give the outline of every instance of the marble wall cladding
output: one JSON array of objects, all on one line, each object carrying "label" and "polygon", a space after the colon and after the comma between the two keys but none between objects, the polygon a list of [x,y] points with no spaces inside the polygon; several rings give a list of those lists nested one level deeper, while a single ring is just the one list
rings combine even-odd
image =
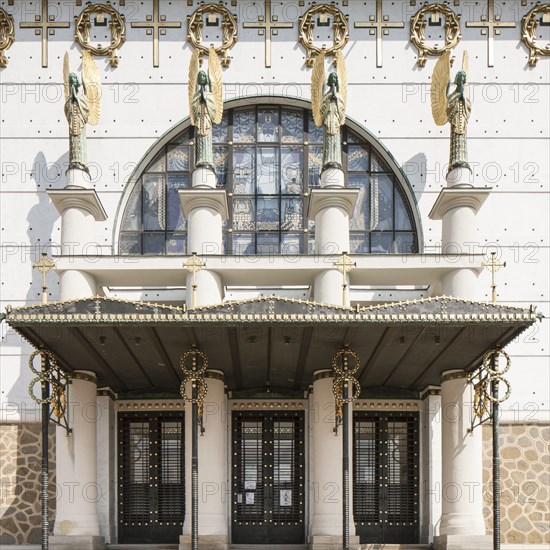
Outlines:
[{"label": "marble wall cladding", "polygon": [[[41,513],[40,482],[41,460],[41,423],[15,423],[13,424],[0,424],[0,546],[7,544],[39,544],[41,540]],[[50,468],[49,509],[50,529],[52,529],[55,516],[56,501],[55,468],[55,426],[49,425],[49,460]]]},{"label": "marble wall cladding", "polygon": [[[501,459],[501,538],[503,544],[550,544],[550,426],[546,424],[502,424],[500,433]],[[483,428],[483,441],[484,457],[483,461],[484,503],[484,514],[488,532],[492,533],[492,427],[486,424]]]}]

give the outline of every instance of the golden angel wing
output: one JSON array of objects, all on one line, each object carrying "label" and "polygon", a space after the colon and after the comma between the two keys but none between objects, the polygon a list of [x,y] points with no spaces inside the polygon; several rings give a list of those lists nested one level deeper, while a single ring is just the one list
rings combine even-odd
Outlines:
[{"label": "golden angel wing", "polygon": [[87,50],[82,50],[82,80],[85,87],[85,91],[89,109],[89,114],[88,123],[92,125],[96,125],[99,123],[101,112],[101,85],[98,68],[92,56]]},{"label": "golden angel wing", "polygon": [[434,68],[432,76],[430,94],[431,92],[431,105],[433,118],[435,123],[440,126],[447,123],[447,116],[446,112],[447,102],[447,86],[449,82],[450,74],[450,51],[445,51],[438,60]]},{"label": "golden angel wing", "polygon": [[315,125],[319,127],[323,125],[322,110],[322,104],[325,79],[325,70],[324,66],[325,58],[325,54],[323,50],[315,60],[313,67],[311,81],[311,96],[313,117]]},{"label": "golden angel wing", "polygon": [[68,100],[70,93],[69,77],[70,71],[69,56],[67,51],[64,56],[63,71],[63,76],[64,92],[65,102]]},{"label": "golden angel wing", "polygon": [[347,104],[347,73],[344,56],[341,50],[338,50],[336,54],[336,66],[339,83],[339,93],[342,99],[344,110],[342,114],[341,124],[343,125],[345,122],[345,112]]},{"label": "golden angel wing", "polygon": [[215,114],[212,120],[214,124],[219,124],[222,120],[224,107],[223,102],[222,68],[219,57],[214,47],[209,47],[209,65],[208,69],[209,73],[209,77],[212,85],[212,91],[215,107]]},{"label": "golden angel wing", "polygon": [[189,112],[192,125],[196,125],[195,124],[192,105],[196,89],[197,83],[197,77],[199,70],[199,63],[200,53],[198,49],[194,49],[190,62],[189,68],[188,83]]}]

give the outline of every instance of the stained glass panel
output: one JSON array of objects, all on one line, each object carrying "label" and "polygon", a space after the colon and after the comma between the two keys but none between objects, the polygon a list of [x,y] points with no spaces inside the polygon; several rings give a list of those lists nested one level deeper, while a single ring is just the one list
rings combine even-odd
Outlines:
[{"label": "stained glass panel", "polygon": [[278,194],[279,190],[279,161],[278,157],[279,151],[276,147],[257,147],[257,190],[258,194]]},{"label": "stained glass panel", "polygon": [[277,107],[276,109],[258,109],[258,124],[257,126],[258,136],[258,142],[279,142],[279,111]]},{"label": "stained glass panel", "polygon": [[235,110],[233,116],[233,142],[250,143],[255,141],[254,131],[255,121],[255,114],[254,110]]},{"label": "stained glass panel", "polygon": [[182,211],[180,199],[178,194],[178,190],[188,188],[188,176],[177,176],[167,175],[167,229],[172,230],[186,230],[186,221]]},{"label": "stained glass panel", "polygon": [[253,148],[238,147],[234,149],[233,158],[233,192],[236,194],[254,194],[255,163],[255,153]]},{"label": "stained glass panel", "polygon": [[294,147],[281,147],[281,184],[282,186],[281,193],[288,194],[299,194],[303,192],[303,155],[302,148]]},{"label": "stained glass panel", "polygon": [[159,230],[165,228],[165,199],[164,176],[158,175],[145,174],[142,179],[143,191],[142,195],[143,203],[143,228],[146,230]]},{"label": "stained glass panel", "polygon": [[233,198],[233,230],[255,231],[255,208],[253,199],[239,198]]},{"label": "stained glass panel", "polygon": [[302,143],[304,138],[304,124],[302,111],[292,110],[284,110],[283,108],[281,115],[282,139],[280,140],[284,143]]},{"label": "stained glass panel", "polygon": [[279,202],[278,198],[271,198],[267,199],[263,198],[258,198],[257,205],[257,230],[267,231],[265,230],[278,231],[280,214],[279,207]]},{"label": "stained glass panel", "polygon": [[299,230],[303,228],[303,200],[300,198],[290,198],[281,200],[281,211],[282,215],[281,220],[281,229],[284,231]]},{"label": "stained glass panel", "polygon": [[178,146],[168,146],[167,161],[168,165],[167,170],[174,172],[189,172],[189,147],[184,145]]}]

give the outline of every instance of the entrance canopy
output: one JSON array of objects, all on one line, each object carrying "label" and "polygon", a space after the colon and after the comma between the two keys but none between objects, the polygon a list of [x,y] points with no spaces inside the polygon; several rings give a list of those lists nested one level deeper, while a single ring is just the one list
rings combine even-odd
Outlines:
[{"label": "entrance canopy", "polygon": [[312,383],[314,370],[330,369],[333,354],[344,345],[351,347],[361,358],[361,367],[357,376],[363,388],[372,389],[387,387],[418,393],[428,385],[439,385],[441,372],[452,369],[472,370],[479,366],[485,353],[496,346],[504,346],[542,316],[532,308],[521,308],[442,297],[353,309],[277,297],[267,297],[191,309],[141,302],[132,302],[109,298],[96,297],[6,310],[6,321],[35,347],[42,346],[54,353],[61,368],[67,371],[90,370],[97,374],[99,386],[109,386],[114,392],[141,393],[154,391],[177,393],[183,376],[179,363],[182,353],[194,344],[207,354],[210,368],[223,371],[228,389],[238,392],[275,392],[304,391]]}]

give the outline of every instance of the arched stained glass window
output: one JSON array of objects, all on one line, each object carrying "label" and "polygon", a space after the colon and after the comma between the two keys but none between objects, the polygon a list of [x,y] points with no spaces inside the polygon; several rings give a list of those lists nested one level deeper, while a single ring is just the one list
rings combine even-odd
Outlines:
[{"label": "arched stained glass window", "polygon": [[[230,217],[224,228],[225,252],[229,254],[300,254],[331,251],[314,251],[314,223],[308,222],[306,214],[309,191],[319,186],[323,132],[313,124],[311,112],[305,109],[282,106],[259,106],[226,109],[222,123],[214,128],[214,155],[219,188],[227,189]],[[186,255],[187,226],[181,210],[177,189],[189,187],[194,157],[192,128],[185,130],[167,144],[143,172],[128,201],[122,220],[119,253],[137,255]],[[396,175],[382,159],[368,141],[349,128],[343,127],[343,163],[347,176],[347,187],[360,190],[355,212],[350,224],[350,253],[412,253],[418,251],[418,238],[411,207]]]}]

